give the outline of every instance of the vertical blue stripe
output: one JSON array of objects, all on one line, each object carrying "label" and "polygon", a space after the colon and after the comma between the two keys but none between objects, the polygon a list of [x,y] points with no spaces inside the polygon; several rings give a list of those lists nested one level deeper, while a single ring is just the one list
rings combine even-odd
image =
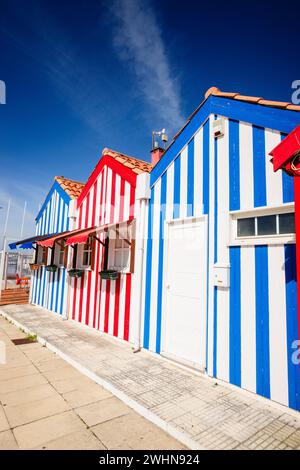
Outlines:
[{"label": "vertical blue stripe", "polygon": [[[217,240],[218,232],[218,156],[217,137],[214,140],[214,263],[216,263],[218,258],[218,238]],[[217,309],[217,303],[218,291],[216,286],[214,286],[214,310],[213,333],[213,374],[216,378],[217,374],[217,318],[218,314]]]},{"label": "vertical blue stripe", "polygon": [[241,274],[241,249],[238,245],[237,247],[230,247],[230,303],[229,336],[230,363],[229,364],[229,377],[230,383],[241,386],[241,292],[240,288]]},{"label": "vertical blue stripe", "polygon": [[57,283],[56,281],[57,287],[56,291],[55,308],[55,312],[58,313],[58,305],[59,293],[60,277],[61,277],[60,268],[58,268],[57,271]]},{"label": "vertical blue stripe", "polygon": [[163,280],[163,273],[164,251],[164,227],[166,212],[166,178],[167,173],[165,172],[161,178],[161,187],[160,210],[160,217],[159,240],[158,268],[158,277],[157,300],[157,316],[156,339],[156,352],[159,353],[161,346],[161,331],[162,309],[162,302]]},{"label": "vertical blue stripe", "polygon": [[209,126],[209,120],[203,125],[203,213],[208,215],[209,211],[209,171],[210,167],[209,163],[210,161],[209,157],[210,149]]},{"label": "vertical blue stripe", "polygon": [[60,223],[60,211],[61,199],[62,198],[58,197],[58,203],[57,212],[56,229],[56,233],[60,232],[59,231]]},{"label": "vertical blue stripe", "polygon": [[194,214],[194,138],[189,142],[188,147],[188,155],[187,182],[187,216],[193,216]]},{"label": "vertical blue stripe", "polygon": [[[241,284],[241,248],[239,247],[229,247],[230,265],[230,289],[229,293],[230,297],[229,338],[229,350],[230,354],[229,361],[229,377],[230,383],[241,386]],[[240,165],[239,142],[239,121],[229,120],[229,210],[240,210]]]},{"label": "vertical blue stripe", "polygon": [[254,207],[264,206],[267,204],[266,189],[266,174],[265,161],[266,157],[265,152],[265,129],[253,125],[253,169],[254,191]]},{"label": "vertical blue stripe", "polygon": [[154,191],[154,187],[151,190],[151,197],[149,206],[148,217],[148,226],[147,247],[146,270],[145,293],[145,304],[144,327],[144,348],[149,349],[150,323],[151,294],[151,284],[152,262],[152,249],[153,245],[152,234],[153,219],[153,215]]},{"label": "vertical blue stripe", "polygon": [[50,230],[50,225],[52,212],[51,208],[52,210],[52,198],[49,202],[49,211],[48,215],[47,228],[46,232],[47,234],[51,233]]},{"label": "vertical blue stripe", "polygon": [[[282,185],[283,199],[283,203],[287,203],[295,201],[294,200],[294,178],[288,175],[285,171],[281,171],[282,177]],[[281,140],[283,140],[286,136],[286,134],[281,134]]]},{"label": "vertical blue stripe", "polygon": [[60,231],[62,231],[62,232],[66,230],[66,226],[67,218],[65,218],[65,215],[66,205],[63,201],[62,206],[62,215]]},{"label": "vertical blue stripe", "polygon": [[53,310],[54,294],[54,289],[56,278],[56,273],[53,273],[51,279],[51,295],[50,310]]},{"label": "vertical blue stripe", "polygon": [[[298,312],[297,301],[297,291],[296,268],[296,246],[293,244],[289,244],[285,246],[285,272],[286,294],[286,320],[287,336],[288,386],[289,406],[299,411],[300,411],[300,365],[293,362],[293,357],[295,356],[296,348],[300,349],[297,345],[295,349],[296,342],[299,338]],[[294,178],[288,177],[292,180]]]},{"label": "vertical blue stripe", "polygon": [[64,300],[65,282],[66,272],[65,268],[63,268],[62,275],[61,283],[62,283],[61,301],[60,310],[59,312],[62,316],[63,312]]},{"label": "vertical blue stripe", "polygon": [[174,203],[173,212],[173,217],[174,219],[179,218],[180,212],[180,181],[181,161],[181,155],[180,153],[176,159],[175,158],[174,165],[174,186],[173,205]]},{"label": "vertical blue stripe", "polygon": [[236,210],[240,210],[240,166],[239,143],[239,122],[237,121],[229,120],[229,184],[230,188],[229,201],[229,207],[230,211]]},{"label": "vertical blue stripe", "polygon": [[256,371],[257,393],[267,398],[270,398],[270,367],[269,334],[269,319],[268,286],[268,246],[255,246],[255,284],[256,306]]}]

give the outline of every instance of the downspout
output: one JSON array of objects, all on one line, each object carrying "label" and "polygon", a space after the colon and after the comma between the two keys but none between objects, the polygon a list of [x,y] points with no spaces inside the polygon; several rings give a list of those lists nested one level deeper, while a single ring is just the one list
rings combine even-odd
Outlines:
[{"label": "downspout", "polygon": [[137,262],[136,267],[137,284],[136,299],[136,322],[134,342],[134,353],[141,351],[141,340],[142,332],[141,332],[143,300],[143,288],[144,282],[143,277],[145,250],[145,223],[150,197],[150,176],[147,172],[137,176],[136,198],[139,202],[139,219],[136,248],[136,258]]}]

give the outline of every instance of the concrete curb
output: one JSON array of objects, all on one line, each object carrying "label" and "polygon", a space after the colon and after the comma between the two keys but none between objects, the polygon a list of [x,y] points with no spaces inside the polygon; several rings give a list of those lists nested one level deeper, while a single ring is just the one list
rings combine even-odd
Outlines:
[{"label": "concrete curb", "polygon": [[83,374],[110,392],[139,414],[169,434],[187,447],[192,450],[207,450],[203,447],[202,447],[187,434],[172,426],[166,421],[162,419],[131,398],[107,381],[101,378],[96,374],[62,351],[42,337],[38,336],[36,332],[30,329],[16,320],[4,311],[0,309],[0,315],[7,320],[26,333],[32,335],[36,335],[38,342],[59,356]]}]

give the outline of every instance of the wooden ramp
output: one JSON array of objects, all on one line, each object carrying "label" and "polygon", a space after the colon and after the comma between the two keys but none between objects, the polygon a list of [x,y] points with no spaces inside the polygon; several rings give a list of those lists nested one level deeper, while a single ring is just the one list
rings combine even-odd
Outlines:
[{"label": "wooden ramp", "polygon": [[7,289],[2,291],[0,301],[0,306],[11,304],[28,304],[29,300],[29,289],[21,288],[15,288],[11,289]]}]

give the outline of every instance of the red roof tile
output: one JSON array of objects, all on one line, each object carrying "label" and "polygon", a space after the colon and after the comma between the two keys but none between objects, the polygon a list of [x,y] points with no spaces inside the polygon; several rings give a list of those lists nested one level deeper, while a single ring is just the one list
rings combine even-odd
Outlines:
[{"label": "red roof tile", "polygon": [[105,148],[102,153],[102,156],[109,156],[113,158],[120,163],[126,167],[131,169],[134,173],[138,174],[145,173],[145,172],[150,173],[152,168],[151,164],[145,161],[129,156],[113,150],[111,149]]},{"label": "red roof tile", "polygon": [[55,179],[69,196],[73,199],[77,199],[81,193],[83,188],[86,184],[69,179],[68,179],[62,176],[56,176]]}]

